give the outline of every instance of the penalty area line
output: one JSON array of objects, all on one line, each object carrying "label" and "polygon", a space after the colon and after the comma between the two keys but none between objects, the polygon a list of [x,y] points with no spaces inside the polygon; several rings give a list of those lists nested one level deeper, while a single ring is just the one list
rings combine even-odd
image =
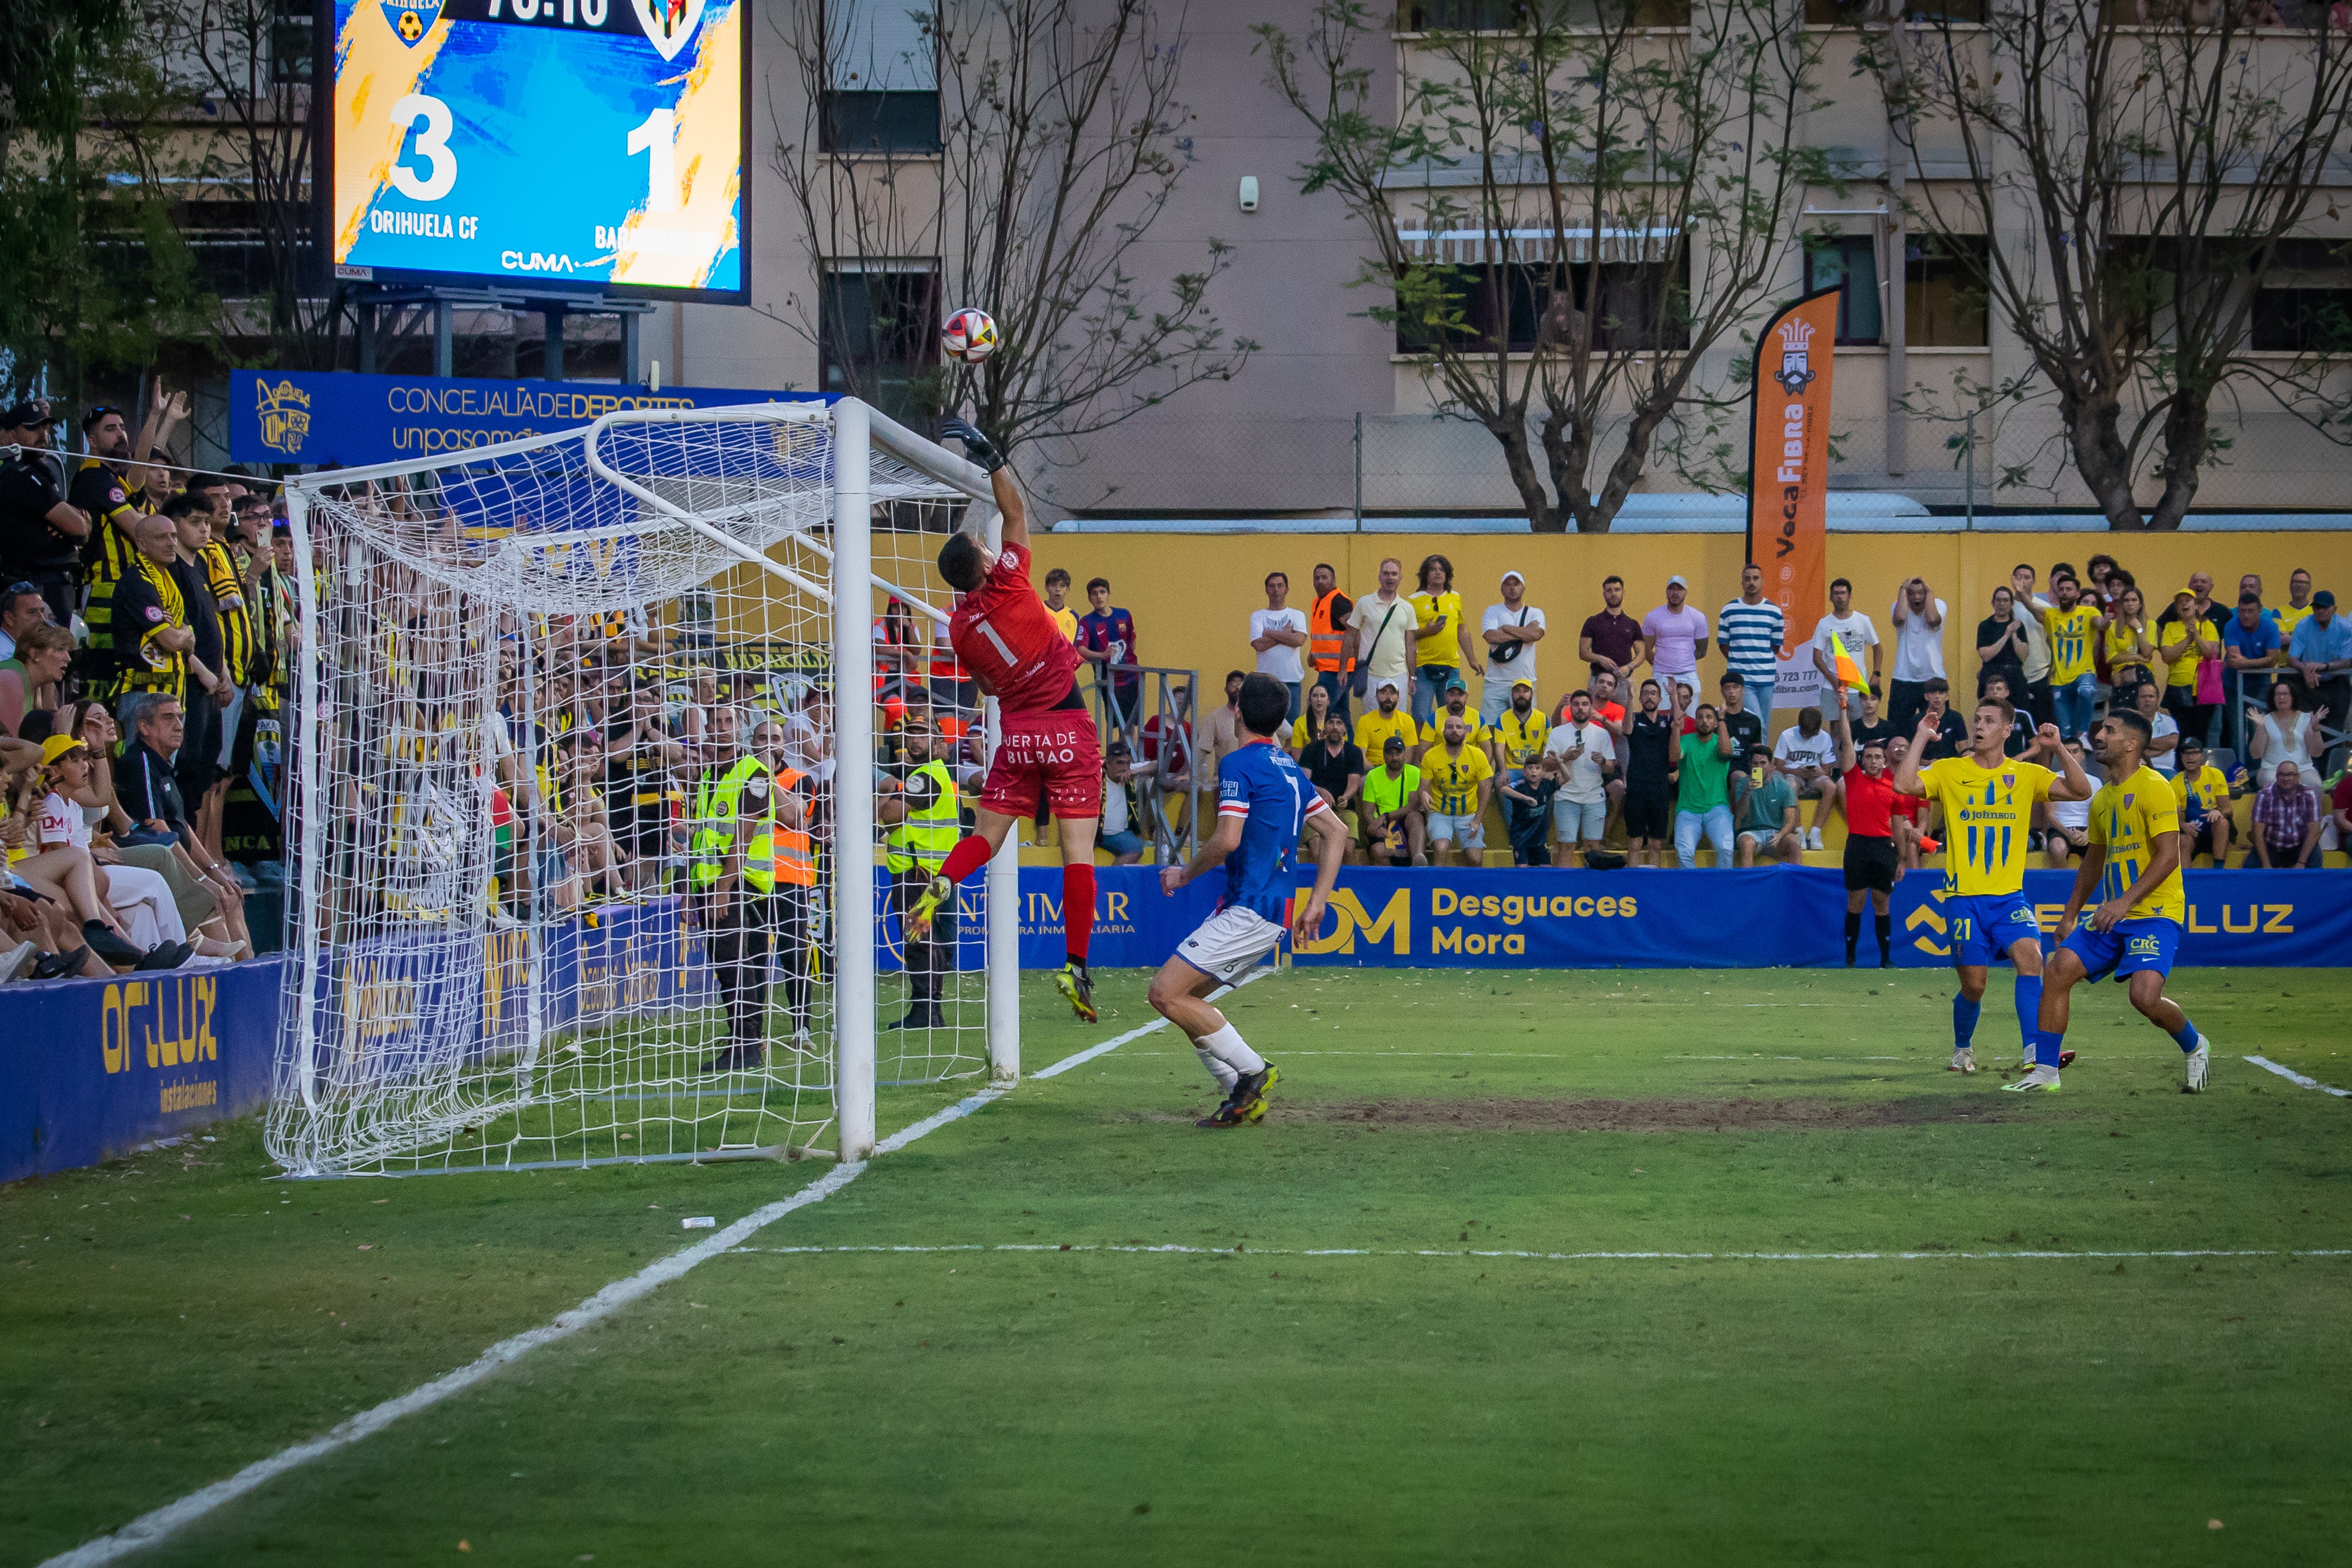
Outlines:
[{"label": "penalty area line", "polygon": [[[499,1342],[467,1364],[360,1413],[319,1436],[293,1445],[134,1520],[130,1524],[47,1560],[40,1568],[97,1568],[160,1543],[181,1530],[287,1473],[352,1445],[483,1382],[534,1350],[562,1341],[618,1312],[716,1256],[761,1250],[742,1246],[751,1237],[797,1210],[824,1201],[858,1178],[868,1163],[844,1163],[783,1199],[763,1205],[705,1238],[611,1284],[545,1323]],[[984,1089],[877,1142],[877,1154],[894,1152],[1007,1095],[1010,1088]],[[1031,1077],[1050,1079],[1166,1026],[1164,1017],[1057,1061]],[[1244,985],[1276,971],[1261,970],[1240,982]]]},{"label": "penalty area line", "polygon": [[2260,1055],[2251,1055],[2244,1059],[2304,1088],[2315,1090],[2336,1098],[2352,1099],[2352,1090],[2327,1085]]}]

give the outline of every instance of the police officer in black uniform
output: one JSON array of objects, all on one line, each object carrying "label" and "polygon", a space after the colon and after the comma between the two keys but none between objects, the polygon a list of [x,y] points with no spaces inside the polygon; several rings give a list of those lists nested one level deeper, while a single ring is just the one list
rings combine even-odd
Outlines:
[{"label": "police officer in black uniform", "polygon": [[0,464],[0,571],[8,582],[31,582],[40,592],[57,626],[69,626],[76,605],[79,549],[91,529],[89,516],[68,501],[56,458],[47,453],[51,427],[59,423],[45,400],[20,400],[0,415],[0,445],[23,448]]}]

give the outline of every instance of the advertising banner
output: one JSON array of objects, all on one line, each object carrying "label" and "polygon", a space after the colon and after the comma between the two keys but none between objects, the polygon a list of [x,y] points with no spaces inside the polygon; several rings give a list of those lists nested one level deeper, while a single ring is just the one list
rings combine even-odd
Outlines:
[{"label": "advertising banner", "polygon": [[[2325,872],[2259,871],[2187,872],[2183,880],[2189,910],[2175,962],[2179,968],[2239,966],[2327,967],[2343,965],[2352,952],[2352,904],[2343,898],[2336,879]],[[1942,910],[1947,895],[1941,876],[1907,876],[1895,889],[1889,906],[1895,925],[1896,963],[1907,967],[1942,967],[1950,962]],[[2043,931],[2045,952],[2054,949],[2054,934],[2074,879],[2072,871],[2027,871],[2024,887]]]},{"label": "advertising banner", "polygon": [[[1320,936],[1294,956],[1297,964],[1454,968],[1734,968],[1843,965],[1843,875],[1829,868],[1614,872],[1379,868],[1343,867]],[[2335,966],[2352,950],[2352,905],[2331,896],[2327,879],[2305,872],[2192,872],[2186,880],[2192,910],[2178,961],[2183,965]],[[1221,883],[1214,876],[1171,897],[1161,895],[1152,867],[1097,868],[1097,922],[1089,958],[1098,967],[1158,967],[1213,909]],[[1905,877],[1892,903],[1898,965],[1936,966],[1949,963],[1942,934],[1943,877],[1932,871]],[[1022,868],[1022,967],[1058,969],[1065,956],[1059,868]],[[961,891],[960,967],[975,970],[982,963],[981,879]],[[2071,887],[2072,872],[2028,872],[2027,891],[2052,932]],[[896,916],[883,908],[884,968],[898,968]],[[1311,890],[1311,873],[1301,874],[1298,897]],[[1865,934],[1865,962],[1875,956]]]},{"label": "advertising banner", "polygon": [[0,1183],[81,1167],[121,1155],[153,1139],[176,1135],[258,1107],[268,1096],[287,962],[274,959],[197,971],[11,984],[0,1000]]},{"label": "advertising banner", "polygon": [[1832,288],[1803,296],[1771,320],[1758,339],[1751,410],[1751,447],[1746,558],[1763,568],[1763,592],[1783,613],[1786,635],[1774,696],[1775,709],[1813,706],[1821,698],[1819,675],[1804,645],[1827,605],[1826,517],[1830,422],[1839,289]]},{"label": "advertising banner", "polygon": [[476,447],[586,426],[605,414],[624,410],[705,408],[772,402],[828,401],[822,395],[735,388],[665,387],[659,391],[609,383],[454,378],[329,372],[234,370],[229,376],[230,455],[242,463],[358,467],[447,456]]}]

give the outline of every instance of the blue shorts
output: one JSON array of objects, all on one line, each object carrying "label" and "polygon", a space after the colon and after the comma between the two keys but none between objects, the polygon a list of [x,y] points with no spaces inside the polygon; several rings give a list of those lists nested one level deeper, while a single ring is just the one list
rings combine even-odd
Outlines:
[{"label": "blue shorts", "polygon": [[2039,948],[2042,931],[2032,907],[2022,891],[2001,895],[1952,896],[1944,904],[1954,965],[1984,967],[2005,958],[2011,946],[2021,939],[2032,942]]},{"label": "blue shorts", "polygon": [[2095,982],[2112,973],[2118,983],[2141,971],[2152,971],[2168,977],[2183,930],[2181,923],[2163,917],[2120,921],[2109,931],[2096,931],[2087,923],[2080,924],[2061,946],[2074,952],[2083,964],[2088,980]]}]

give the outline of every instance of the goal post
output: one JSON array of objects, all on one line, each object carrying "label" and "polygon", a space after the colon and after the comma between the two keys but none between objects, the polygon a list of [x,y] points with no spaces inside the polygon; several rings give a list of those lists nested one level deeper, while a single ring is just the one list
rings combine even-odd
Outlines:
[{"label": "goal post", "polygon": [[297,936],[267,1136],[289,1172],[315,1175],[803,1155],[862,1160],[875,1149],[877,1086],[1019,1072],[1017,847],[1011,841],[924,942],[905,930],[909,892],[975,790],[997,730],[945,646],[946,590],[933,564],[948,528],[999,529],[982,469],[847,398],[721,408],[612,411],[585,427],[408,462],[305,475],[289,484],[299,623],[288,877]]}]

